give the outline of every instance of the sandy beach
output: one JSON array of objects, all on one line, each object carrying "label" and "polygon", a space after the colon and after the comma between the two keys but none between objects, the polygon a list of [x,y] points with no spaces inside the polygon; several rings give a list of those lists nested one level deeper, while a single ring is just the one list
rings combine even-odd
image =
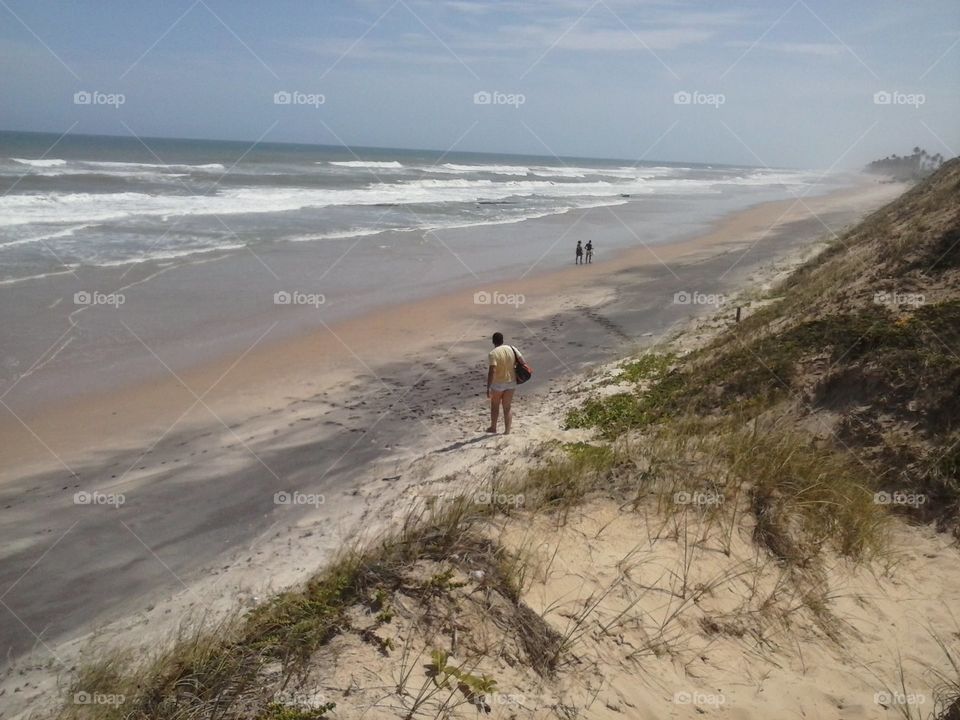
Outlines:
[{"label": "sandy beach", "polygon": [[527,2],[487,0],[243,3],[209,0],[144,3],[0,2],[0,506],[0,720],[891,720],[960,720],[960,91],[960,2],[886,3]]},{"label": "sandy beach", "polygon": [[[0,647],[9,661],[4,687],[19,686],[25,699],[49,689],[48,664],[62,669],[97,630],[98,638],[119,642],[161,636],[184,618],[245,604],[307,576],[345,541],[384,525],[425,482],[435,493],[448,473],[482,467],[494,457],[516,457],[552,432],[550,420],[586,371],[670,336],[694,317],[715,311],[714,305],[675,301],[677,297],[750,295],[821,246],[816,244],[902,192],[903,186],[870,182],[827,195],[760,204],[716,221],[708,230],[665,245],[635,245],[612,256],[601,253],[592,265],[510,276],[474,275],[455,288],[440,287],[428,298],[396,303],[342,319],[331,318],[305,332],[245,338],[240,351],[175,372],[160,353],[144,350],[159,369],[148,381],[126,382],[56,402],[48,399],[3,420],[0,495],[4,561],[0,579],[9,588],[2,601],[21,623],[4,623]],[[535,369],[535,380],[518,393],[514,436],[486,437],[483,371],[490,333],[497,328],[521,348]],[[543,221],[559,239],[573,226],[604,248],[604,232],[626,232],[642,240],[643,217],[631,215],[627,204],[612,217],[608,208],[579,210]],[[478,291],[524,299],[514,304],[477,304]],[[294,493],[294,504],[276,503],[277,493]],[[85,505],[74,502],[76,492],[99,498]]]}]

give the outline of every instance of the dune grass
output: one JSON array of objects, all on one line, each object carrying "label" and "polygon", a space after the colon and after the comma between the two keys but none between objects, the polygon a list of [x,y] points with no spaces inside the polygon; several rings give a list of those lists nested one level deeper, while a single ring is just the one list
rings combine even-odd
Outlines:
[{"label": "dune grass", "polygon": [[[490,483],[487,503],[467,494],[413,510],[400,528],[362,547],[350,547],[302,587],[283,592],[241,616],[184,628],[174,642],[145,659],[109,652],[79,668],[58,716],[61,720],[175,720],[251,718],[263,720],[319,720],[335,709],[328,703],[305,707],[278,697],[276,687],[296,686],[314,656],[335,638],[351,631],[386,655],[395,649],[377,633],[394,617],[391,601],[398,593],[422,603],[443,602],[465,585],[465,577],[479,577],[503,624],[518,641],[523,661],[545,678],[553,677],[585,629],[594,596],[561,634],[522,602],[529,569],[525,558],[500,546],[490,529],[506,515],[547,515],[561,524],[593,497],[614,498],[636,513],[638,532],[658,533],[638,511],[653,506],[657,523],[683,545],[683,565],[668,592],[678,600],[647,650],[658,654],[670,645],[666,625],[699,597],[687,581],[696,543],[688,544],[692,517],[699,539],[716,530],[720,551],[729,554],[735,533],[745,528],[780,575],[768,593],[750,597],[748,615],[812,611],[831,635],[829,597],[817,577],[817,564],[826,551],[863,563],[883,555],[888,548],[888,513],[873,497],[884,485],[867,464],[846,450],[803,434],[784,400],[812,405],[834,396],[828,383],[802,394],[804,376],[841,364],[858,376],[869,370],[872,408],[901,413],[907,399],[922,398],[924,411],[910,421],[929,426],[932,452],[917,486],[955,514],[960,508],[960,446],[941,427],[956,433],[960,374],[952,348],[960,346],[960,300],[932,303],[903,314],[873,303],[825,303],[842,297],[870,256],[909,267],[933,261],[932,272],[945,272],[960,263],[951,234],[936,238],[920,226],[887,239],[898,212],[886,207],[797,271],[777,291],[780,297],[686,358],[651,352],[625,362],[612,382],[628,385],[624,391],[590,399],[567,415],[566,427],[595,429],[597,440],[554,448],[509,479]],[[450,693],[437,711],[438,718],[457,699],[481,705],[494,680],[435,653],[433,677],[408,699],[408,717],[414,717],[442,688]],[[957,677],[942,675],[937,720],[960,720],[960,671],[955,653],[941,643]],[[707,634],[743,637],[751,628],[742,615],[700,619]],[[904,196],[905,203],[952,203],[957,185],[929,199],[918,188]],[[416,659],[401,650],[401,674],[408,678]],[[123,703],[81,701],[90,696],[123,698]]]}]

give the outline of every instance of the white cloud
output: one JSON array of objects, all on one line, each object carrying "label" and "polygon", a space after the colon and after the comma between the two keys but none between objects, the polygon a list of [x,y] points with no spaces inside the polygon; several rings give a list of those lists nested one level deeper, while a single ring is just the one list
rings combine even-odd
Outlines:
[{"label": "white cloud", "polygon": [[729,47],[758,49],[787,54],[798,54],[824,56],[835,56],[844,54],[847,50],[843,45],[836,43],[792,42],[764,42],[756,43],[744,41],[732,41],[725,44]]}]

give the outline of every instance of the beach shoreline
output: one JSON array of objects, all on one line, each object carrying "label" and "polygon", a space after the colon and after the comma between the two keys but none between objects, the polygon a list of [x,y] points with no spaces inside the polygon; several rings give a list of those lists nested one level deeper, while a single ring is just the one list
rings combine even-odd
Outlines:
[{"label": "beach shoreline", "polygon": [[[486,284],[388,309],[245,355],[240,364],[226,363],[94,402],[59,411],[43,432],[61,432],[66,464],[80,472],[72,479],[66,467],[35,462],[22,453],[25,438],[4,445],[9,459],[3,491],[10,583],[19,583],[6,602],[41,632],[8,639],[16,657],[32,646],[35,650],[10,665],[3,683],[32,683],[38,693],[50,690],[47,659],[64,668],[92,640],[119,644],[168,637],[182,620],[254,603],[269,593],[305,579],[359,533],[372,534],[403,512],[412,494],[441,492],[452,472],[482,472],[494,458],[518,457],[559,430],[554,418],[586,371],[671,337],[678,328],[715,307],[674,303],[674,293],[729,294],[759,292],[820,247],[824,239],[900,193],[902,186],[872,184],[817,198],[762,204],[719,221],[707,235],[670,246],[636,249],[586,268],[568,268],[492,287]],[[518,394],[514,435],[484,437],[483,361],[492,329],[500,329],[523,350],[536,369],[535,382]],[[71,499],[77,491],[126,496],[123,507],[77,507]],[[473,303],[476,287],[526,296],[518,307]],[[320,505],[276,505],[278,491],[324,496]],[[67,585],[76,589],[75,597],[55,600]],[[117,407],[133,407],[140,412],[117,417]],[[319,373],[317,355],[327,352]],[[42,555],[42,568],[30,567]]]},{"label": "beach shoreline", "polygon": [[[522,298],[528,307],[535,305],[543,315],[554,309],[551,299],[561,290],[579,289],[586,302],[607,276],[635,267],[670,267],[668,263],[725,247],[749,246],[752,238],[800,216],[826,212],[845,203],[855,205],[894,196],[900,186],[882,185],[866,179],[859,185],[801,200],[764,201],[721,217],[704,230],[663,245],[646,245],[600,254],[589,268],[528,268],[520,277],[467,275],[452,289],[447,288],[420,298],[379,305],[341,320],[312,318],[307,325],[274,339],[276,322],[269,317],[256,326],[269,328],[230,352],[220,352],[181,369],[146,342],[124,322],[128,342],[138,346],[152,367],[150,376],[130,380],[117,373],[107,389],[60,391],[54,401],[38,402],[28,394],[22,409],[17,402],[18,382],[4,392],[9,413],[0,418],[0,436],[10,439],[0,453],[0,482],[55,465],[65,469],[86,462],[85,449],[102,449],[102,440],[109,437],[117,448],[141,444],[179,419],[179,410],[198,401],[229,423],[242,418],[251,401],[271,405],[288,396],[291,383],[302,390],[317,379],[315,367],[322,363],[327,388],[348,385],[357,374],[378,376],[369,359],[398,359],[429,351],[460,335],[450,329],[467,318],[483,323],[510,320],[512,305],[476,305],[473,293],[484,292]],[[574,211],[547,221],[574,228],[585,218],[607,215],[608,207]],[[386,330],[393,358],[385,358],[381,348]],[[203,336],[191,336],[182,346],[203,345]],[[50,358],[44,358],[32,372],[41,372]],[[624,211],[618,207],[617,222]]]}]

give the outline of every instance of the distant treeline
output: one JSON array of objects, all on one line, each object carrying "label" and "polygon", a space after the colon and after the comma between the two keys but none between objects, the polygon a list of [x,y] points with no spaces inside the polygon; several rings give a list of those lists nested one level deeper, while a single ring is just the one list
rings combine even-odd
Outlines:
[{"label": "distant treeline", "polygon": [[919,147],[914,147],[911,155],[901,156],[894,154],[879,160],[873,161],[866,166],[867,172],[892,176],[896,180],[902,181],[917,180],[924,178],[931,174],[941,166],[945,159],[940,153],[931,155]]}]

